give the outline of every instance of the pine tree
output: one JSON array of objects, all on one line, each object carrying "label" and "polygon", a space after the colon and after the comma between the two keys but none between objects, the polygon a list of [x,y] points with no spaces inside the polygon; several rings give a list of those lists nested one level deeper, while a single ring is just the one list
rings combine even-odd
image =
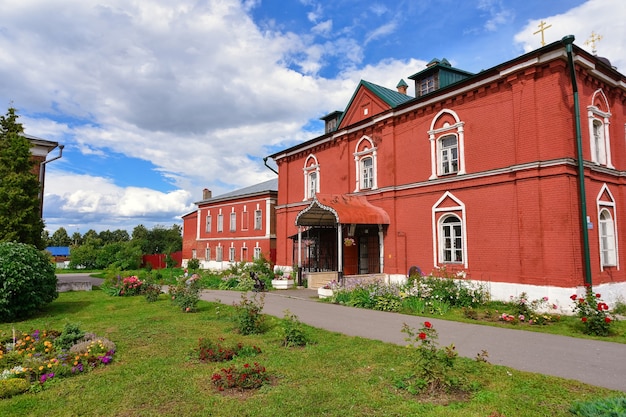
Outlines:
[{"label": "pine tree", "polygon": [[39,181],[33,170],[35,162],[32,158],[30,150],[31,144],[23,135],[23,126],[17,121],[18,117],[14,108],[9,108],[6,116],[0,116],[0,241],[13,241],[33,245],[40,249],[44,249],[44,243],[42,237],[44,224],[41,218],[39,194],[40,186]]}]

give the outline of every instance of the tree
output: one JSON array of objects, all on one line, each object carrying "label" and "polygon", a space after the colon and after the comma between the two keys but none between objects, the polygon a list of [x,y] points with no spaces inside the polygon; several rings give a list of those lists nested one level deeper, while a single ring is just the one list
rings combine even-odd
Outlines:
[{"label": "tree", "polygon": [[41,218],[41,209],[39,196],[40,186],[37,176],[33,171],[35,164],[30,151],[31,144],[23,135],[23,126],[17,122],[18,117],[14,108],[9,108],[6,116],[0,116],[0,241],[13,241],[33,245],[40,249],[44,249],[43,233],[44,224]]},{"label": "tree", "polygon": [[61,227],[56,231],[54,232],[49,240],[48,246],[70,246],[72,242],[65,228]]},{"label": "tree", "polygon": [[83,239],[80,233],[78,232],[74,232],[72,235],[71,239],[72,241],[72,245],[77,246],[81,245],[83,241]]}]

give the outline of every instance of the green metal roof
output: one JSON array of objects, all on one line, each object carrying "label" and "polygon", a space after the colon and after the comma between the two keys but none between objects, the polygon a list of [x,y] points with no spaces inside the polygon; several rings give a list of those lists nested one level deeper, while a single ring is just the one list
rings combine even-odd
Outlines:
[{"label": "green metal roof", "polygon": [[[375,94],[392,108],[398,107],[397,106],[413,99],[413,97],[407,95],[394,90],[371,83],[361,79],[359,86],[363,85]],[[358,92],[358,86],[357,89]]]}]

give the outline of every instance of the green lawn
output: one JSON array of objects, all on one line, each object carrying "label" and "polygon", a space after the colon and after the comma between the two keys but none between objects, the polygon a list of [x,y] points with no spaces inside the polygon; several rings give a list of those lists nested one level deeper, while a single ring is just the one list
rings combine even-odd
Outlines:
[{"label": "green lawn", "polygon": [[[279,319],[267,317],[269,328],[264,335],[244,336],[235,333],[230,316],[231,306],[200,302],[198,313],[185,314],[176,309],[163,294],[156,303],[149,303],[142,297],[110,297],[98,290],[90,292],[63,293],[38,317],[21,322],[0,324],[0,331],[7,335],[14,327],[21,332],[44,328],[62,330],[65,322],[80,323],[83,329],[107,337],[118,345],[113,363],[89,373],[53,381],[45,391],[34,394],[29,393],[0,401],[0,416],[341,416],[502,416],[513,417],[536,416],[568,416],[572,402],[624,394],[563,379],[532,374],[464,359],[457,360],[468,378],[481,386],[464,402],[455,402],[443,405],[425,401],[395,387],[394,380],[408,372],[412,364],[410,351],[405,347],[332,333],[307,327],[308,335],[317,342],[304,348],[285,348],[280,346],[282,331]],[[194,351],[200,337],[216,338],[221,336],[227,340],[261,347],[262,353],[252,359],[236,358],[235,363],[256,361],[267,367],[272,383],[252,392],[224,394],[216,391],[211,384],[211,375],[228,365],[198,362]]]}]

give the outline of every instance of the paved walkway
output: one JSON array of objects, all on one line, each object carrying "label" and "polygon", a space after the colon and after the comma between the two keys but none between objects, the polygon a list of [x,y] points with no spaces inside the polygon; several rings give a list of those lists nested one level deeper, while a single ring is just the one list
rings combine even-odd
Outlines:
[{"label": "paved walkway", "polygon": [[[438,332],[440,347],[453,343],[460,356],[473,358],[484,349],[489,353],[488,361],[493,364],[504,365],[514,369],[578,380],[590,384],[626,392],[626,344],[589,340],[534,332],[471,324],[428,318]],[[406,344],[405,335],[401,330],[404,322],[416,329],[422,326],[425,319],[416,316],[354,308],[319,302],[315,289],[272,291],[266,293],[263,313],[283,318],[287,310],[296,315],[301,322],[316,327],[345,334],[397,344]],[[238,303],[241,299],[241,293],[233,291],[204,290],[201,296],[203,300],[228,304]]]},{"label": "paved walkway", "polygon": [[[626,344],[580,339],[534,332],[471,324],[428,318],[438,332],[440,346],[454,344],[459,355],[472,358],[485,349],[488,353],[489,363],[508,366],[514,369],[578,380],[590,384],[626,392]],[[316,290],[302,289],[266,292],[263,313],[282,318],[287,310],[296,315],[303,323],[339,333],[403,345],[405,335],[401,330],[404,322],[416,329],[422,326],[425,319],[416,316],[354,308],[319,302]],[[201,294],[203,300],[231,305],[240,302],[242,293],[234,291],[203,290]],[[58,280],[85,280],[85,275],[60,275]],[[98,285],[102,280],[90,278],[94,285]]]}]

